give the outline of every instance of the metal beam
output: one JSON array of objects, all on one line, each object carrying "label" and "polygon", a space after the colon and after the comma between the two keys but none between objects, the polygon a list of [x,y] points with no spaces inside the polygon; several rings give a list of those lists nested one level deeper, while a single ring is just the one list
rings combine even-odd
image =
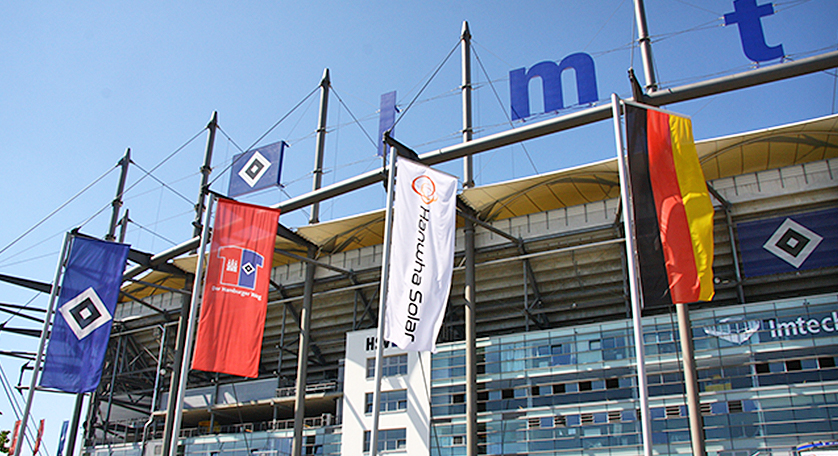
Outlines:
[{"label": "metal beam", "polygon": [[0,332],[5,332],[39,338],[43,332],[41,330],[24,328],[14,328],[8,327],[4,325],[0,325]]},{"label": "metal beam", "polygon": [[291,241],[303,247],[317,247],[317,246],[297,233],[293,231],[289,228],[285,226],[280,223],[277,229],[277,235],[283,238]]},{"label": "metal beam", "polygon": [[168,318],[169,312],[158,308],[124,291],[120,290],[120,295],[125,296],[131,300],[140,304],[146,307],[155,312]]},{"label": "metal beam", "polygon": [[338,272],[347,275],[353,275],[354,273],[350,270],[345,269],[322,262],[315,259],[302,256],[288,251],[283,249],[274,249],[275,252],[293,259],[295,259],[301,262],[311,264]]},{"label": "metal beam", "polygon": [[40,282],[34,280],[21,278],[7,275],[3,274],[0,274],[0,281],[6,282],[26,288],[44,293],[50,293],[52,288],[51,284]]},{"label": "metal beam", "polygon": [[[668,104],[686,101],[813,73],[838,67],[838,50],[820,55],[792,62],[787,62],[684,86],[658,91],[647,96],[647,102],[656,105]],[[437,150],[418,156],[425,165],[433,165],[461,158],[471,154],[479,153],[600,121],[611,117],[611,105],[606,104],[538,122]],[[286,213],[306,207],[316,201],[320,201],[344,194],[384,180],[386,173],[385,169],[368,172],[303,195],[282,202],[273,206]]]},{"label": "metal beam", "polygon": [[[270,279],[270,284],[274,286],[282,299],[279,301],[269,301],[269,304],[274,303],[282,303],[291,314],[298,326],[301,326],[301,316],[292,305],[292,301],[296,299],[303,299],[302,296],[298,298],[288,298],[284,296],[283,289],[281,285]],[[310,348],[315,357],[317,364],[326,365],[326,361],[322,356],[322,352],[319,348],[315,340],[310,336],[309,340]]]},{"label": "metal beam", "polygon": [[726,226],[728,230],[729,242],[731,250],[736,281],[736,290],[739,304],[744,304],[745,300],[743,284],[743,280],[740,268],[737,249],[735,243],[735,235],[731,212],[732,204],[721,195],[713,186],[708,183],[707,186],[709,192],[722,204],[722,208],[725,218]]},{"label": "metal beam", "polygon": [[[13,316],[17,316],[34,322],[42,324],[44,323],[43,319],[24,314],[21,310],[11,310],[4,308],[8,305],[4,304],[0,304],[0,312],[8,313]],[[40,309],[32,309],[37,311],[46,312]]]},{"label": "metal beam", "polygon": [[129,280],[150,269],[155,269],[159,266],[166,263],[170,260],[178,257],[198,247],[200,240],[200,235],[164,251],[154,255],[150,258],[147,264],[140,264],[129,269],[123,274],[123,280]]},{"label": "metal beam", "polygon": [[[814,73],[838,67],[838,50],[795,61],[782,63],[688,85],[660,90],[646,96],[646,102],[655,105],[669,104],[687,101]],[[529,124],[524,126],[433,151],[418,157],[425,165],[434,165],[528,140],[575,128],[611,118],[612,114],[610,104],[604,104],[565,115]],[[360,189],[384,180],[387,170],[383,168],[358,175],[354,177],[287,200],[272,206],[285,214],[307,207],[313,204]],[[161,264],[197,248],[199,241],[197,236],[179,245],[153,256],[150,261],[151,265]],[[132,278],[150,268],[139,264],[125,272],[124,279]]]}]

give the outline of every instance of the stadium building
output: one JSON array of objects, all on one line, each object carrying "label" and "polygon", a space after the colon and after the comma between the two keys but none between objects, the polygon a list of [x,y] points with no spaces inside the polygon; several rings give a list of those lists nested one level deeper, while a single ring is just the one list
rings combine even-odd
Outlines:
[{"label": "stadium building", "polygon": [[[642,452],[634,344],[644,345],[655,454],[690,453],[690,439],[680,348],[674,308],[644,309],[642,342],[633,337],[616,159],[506,182],[464,189],[461,194],[474,224],[477,354],[477,442],[479,454],[634,455]],[[838,229],[838,115],[702,141],[696,144],[715,208],[715,299],[689,306],[707,451],[712,455],[791,454],[796,446],[812,442],[838,440]],[[383,210],[302,227],[277,239],[259,376],[256,380],[190,371],[177,450],[184,455],[290,455],[293,437],[301,309],[308,298],[312,308],[304,405],[303,454],[361,455],[369,450],[373,359],[385,214]],[[128,298],[118,304],[109,356],[83,444],[88,455],[161,455],[177,346],[178,321],[197,263],[195,254],[178,256],[123,288]],[[460,217],[452,291],[436,354],[407,353],[390,346],[385,351],[379,447],[386,454],[466,455],[465,270],[463,260],[467,247]],[[316,261],[310,297],[306,297],[306,270]]]}]

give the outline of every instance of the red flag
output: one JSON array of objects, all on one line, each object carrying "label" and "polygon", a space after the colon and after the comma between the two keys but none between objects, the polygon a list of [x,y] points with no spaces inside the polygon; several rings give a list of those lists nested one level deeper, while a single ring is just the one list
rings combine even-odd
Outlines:
[{"label": "red flag", "polygon": [[33,451],[33,455],[37,455],[38,452],[40,447],[42,438],[43,436],[45,420],[41,418],[40,422],[36,439]]},{"label": "red flag", "polygon": [[16,419],[13,434],[8,454],[14,454],[15,452],[15,448],[17,443],[18,435],[20,429],[21,421]]},{"label": "red flag", "polygon": [[269,281],[279,214],[278,210],[221,199],[216,212],[213,235],[205,280],[203,299],[192,364],[192,369],[256,378],[258,371],[267,305]]}]

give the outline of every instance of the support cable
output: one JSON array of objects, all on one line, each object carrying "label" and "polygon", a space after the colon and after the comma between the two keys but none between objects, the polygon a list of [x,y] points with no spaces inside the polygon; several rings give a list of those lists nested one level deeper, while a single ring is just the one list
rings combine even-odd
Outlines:
[{"label": "support cable", "polygon": [[[61,210],[111,173],[117,166],[113,166],[102,175],[89,184],[49,214],[2,249],[0,249],[0,255],[1,255],[18,242]],[[15,255],[8,258],[13,258]],[[110,202],[107,204],[110,206]]]},{"label": "support cable", "polygon": [[1,363],[0,366],[0,383],[9,402],[15,416],[15,419],[19,419],[22,412],[20,406],[15,399],[14,395],[11,393],[12,389],[11,383],[9,381]]},{"label": "support cable", "polygon": [[404,116],[410,109],[414,105],[418,98],[432,81],[454,53],[456,51],[460,48],[460,40],[457,40],[457,42],[442,62],[438,66],[422,87],[407,106],[400,114],[398,118],[395,121],[392,127],[394,129]]},{"label": "support cable", "polygon": [[[16,420],[19,420],[22,413],[21,407],[15,399],[15,397],[12,391],[13,389],[0,363],[0,383],[2,386],[7,399],[11,406]],[[27,432],[25,435],[26,440],[31,450],[34,447],[31,439],[32,432]],[[21,446],[24,442],[18,442]]]},{"label": "support cable", "polygon": [[361,130],[367,138],[370,141],[374,148],[377,148],[377,144],[375,140],[373,140],[361,124],[353,113],[344,102],[333,86],[330,84],[331,91],[334,93],[341,105],[345,108],[352,118],[354,122],[353,123],[358,125]]},{"label": "support cable", "polygon": [[145,174],[144,176],[139,179],[124,191],[123,195],[135,187],[147,177],[151,175],[164,164],[183,150],[197,138],[208,128],[204,127],[169,155],[156,165],[152,169],[148,171],[143,170],[133,159],[131,163],[140,168]]},{"label": "support cable", "polygon": [[[22,306],[20,310],[26,310],[41,311],[46,312],[46,310],[36,309],[29,309],[28,306],[33,303],[33,302],[41,293],[36,293],[27,303]],[[1,325],[0,323],[0,328],[4,328],[16,315],[10,315]],[[2,368],[0,368],[0,372],[2,372]]]},{"label": "support cable", "polygon": [[[509,125],[514,128],[514,126],[511,117],[504,107],[499,95],[486,70],[476,50],[472,45],[472,50],[474,53],[475,58],[484,74],[486,77],[490,87],[496,98],[506,118]],[[527,158],[536,174],[540,174],[529,152],[524,143],[519,143],[524,151]],[[484,167],[488,164],[488,160]]]},{"label": "support cable", "polygon": [[[108,175],[115,169],[121,165],[118,163],[105,173],[68,200],[35,225],[5,247],[0,251],[0,255],[33,231],[38,227],[89,189]],[[203,132],[204,128],[178,148],[146,174],[148,176],[174,156],[181,151]],[[80,229],[112,205],[111,200],[99,210],[82,222],[76,226]],[[126,189],[122,194],[123,195],[136,186],[147,176],[143,176],[136,182]],[[13,258],[22,253],[20,252],[9,257],[9,259]],[[139,167],[133,160],[132,163]]]},{"label": "support cable", "polygon": [[586,45],[582,49],[583,51],[587,49],[593,42],[596,38],[605,28],[620,8],[622,8],[626,1],[627,0],[623,0],[614,10],[610,16],[605,20],[601,26]]},{"label": "support cable", "polygon": [[161,187],[165,188],[191,205],[192,205],[192,201],[188,198],[170,186],[153,175],[148,171],[138,164],[133,161],[132,162],[139,170],[145,174],[145,177],[149,177],[161,185]]}]

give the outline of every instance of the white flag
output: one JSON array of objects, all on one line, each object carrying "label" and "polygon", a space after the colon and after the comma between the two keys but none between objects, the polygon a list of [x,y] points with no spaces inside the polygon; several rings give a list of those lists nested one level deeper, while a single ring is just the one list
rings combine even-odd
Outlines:
[{"label": "white flag", "polygon": [[457,178],[409,160],[398,158],[392,225],[392,237],[384,331],[384,339],[407,351],[436,351],[435,342],[442,323],[450,291],[453,269],[456,221],[456,198]]}]

